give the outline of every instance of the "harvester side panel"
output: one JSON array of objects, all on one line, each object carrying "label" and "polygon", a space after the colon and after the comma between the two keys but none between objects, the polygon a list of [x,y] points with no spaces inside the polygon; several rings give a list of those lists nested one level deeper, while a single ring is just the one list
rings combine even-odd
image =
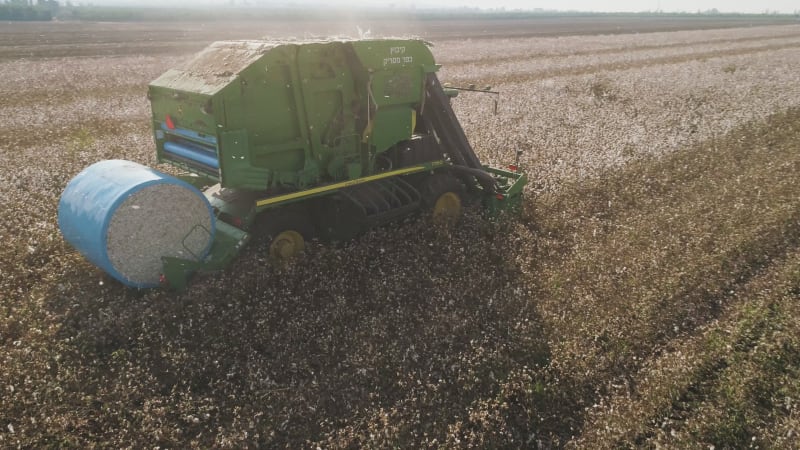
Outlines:
[{"label": "harvester side panel", "polygon": [[298,68],[302,82],[303,98],[308,124],[311,155],[306,161],[300,181],[301,187],[319,182],[321,176],[334,181],[348,176],[345,170],[346,165],[355,162],[360,162],[360,148],[355,122],[355,110],[358,106],[352,67],[349,65],[345,45],[339,42],[298,46]]},{"label": "harvester side panel", "polygon": [[222,186],[252,190],[264,190],[275,184],[297,184],[299,175],[311,155],[305,113],[296,61],[296,45],[276,45],[240,72],[236,80],[220,93],[225,102],[225,133],[243,133],[247,144],[241,148],[242,140],[223,140],[220,149],[222,164]]},{"label": "harvester side panel", "polygon": [[359,87],[367,101],[367,106],[363,114],[366,120],[364,128],[364,136],[375,155],[385,152],[400,142],[411,139],[414,131],[416,119],[416,111],[424,101],[425,75],[437,69],[428,46],[421,40],[381,40],[379,41],[356,41],[351,44],[356,57],[363,68],[364,79]]},{"label": "harvester side panel", "polygon": [[[424,100],[426,74],[436,70],[430,50],[422,40],[389,40],[294,42],[233,41],[215,43],[180,70],[170,71],[152,83],[153,117],[159,160],[173,163],[220,181],[223,187],[270,192],[304,189],[321,184],[356,179],[376,172],[379,154],[412,137],[416,121],[416,112]],[[193,133],[213,137],[216,141],[182,140]]]}]

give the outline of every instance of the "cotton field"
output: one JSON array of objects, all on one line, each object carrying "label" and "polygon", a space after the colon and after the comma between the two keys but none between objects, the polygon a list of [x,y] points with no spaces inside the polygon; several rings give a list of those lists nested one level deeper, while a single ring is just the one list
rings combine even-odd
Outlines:
[{"label": "cotton field", "polygon": [[564,32],[537,35],[535,24],[518,24],[502,33],[475,21],[447,23],[438,34],[418,24],[410,31],[431,40],[443,82],[500,91],[496,114],[493,95],[462,92],[452,105],[482,162],[499,167],[513,162],[518,149],[530,181],[522,214],[493,222],[470,210],[451,233],[437,233],[423,217],[380,228],[340,245],[311,242],[302,258],[286,266],[269,264],[264,243],[254,242],[228,270],[196,277],[186,292],[127,289],[90,264],[62,240],[56,221],[56,204],[69,179],[95,161],[120,158],[155,166],[147,84],[163,72],[186,61],[210,39],[263,37],[258,25],[174,28],[159,24],[91,24],[13,25],[0,30],[0,195],[4,208],[0,227],[0,411],[0,447],[158,448],[796,448],[800,421],[800,97],[800,25],[577,35],[575,24],[563,23]]}]

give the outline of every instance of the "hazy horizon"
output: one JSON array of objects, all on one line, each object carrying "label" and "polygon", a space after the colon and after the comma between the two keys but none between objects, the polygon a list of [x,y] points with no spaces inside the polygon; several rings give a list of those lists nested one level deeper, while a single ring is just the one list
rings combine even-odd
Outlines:
[{"label": "hazy horizon", "polygon": [[649,0],[645,1],[625,0],[615,0],[604,2],[598,6],[596,1],[582,0],[571,0],[561,1],[547,0],[530,2],[517,0],[502,0],[490,2],[483,0],[440,0],[433,4],[426,2],[421,3],[411,2],[405,3],[389,0],[374,1],[358,0],[325,1],[313,0],[174,0],[167,5],[160,0],[72,0],[73,4],[88,4],[108,6],[155,6],[202,7],[231,5],[240,6],[287,7],[320,6],[351,8],[439,9],[462,8],[475,8],[485,10],[496,10],[501,9],[530,11],[541,10],[561,12],[686,12],[691,13],[715,9],[723,13],[781,13],[788,14],[800,11],[800,6],[796,1],[780,0],[767,0],[760,2],[737,0],[723,2],[712,0]]}]

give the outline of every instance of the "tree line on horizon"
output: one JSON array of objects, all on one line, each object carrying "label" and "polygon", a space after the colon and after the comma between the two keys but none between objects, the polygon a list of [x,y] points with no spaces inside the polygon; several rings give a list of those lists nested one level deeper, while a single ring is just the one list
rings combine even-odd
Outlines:
[{"label": "tree line on horizon", "polygon": [[[715,8],[703,11],[685,12],[648,11],[625,13],[615,13],[549,10],[538,8],[531,10],[496,8],[486,10],[466,7],[433,9],[397,8],[374,8],[361,11],[369,19],[397,19],[397,13],[403,13],[405,19],[412,18],[420,20],[453,19],[477,19],[481,18],[510,19],[553,17],[608,16],[635,17],[639,16],[680,17],[691,17],[704,16],[725,17],[800,16],[800,9],[789,15],[767,10],[760,14],[728,13],[721,12]],[[152,21],[165,20],[164,8],[149,6],[110,6],[79,2],[51,0],[0,0],[0,21],[50,21],[54,19],[86,21]],[[225,4],[197,8],[176,6],[168,9],[180,11],[182,20],[205,20],[213,18],[263,20],[269,19],[289,20],[309,17],[309,13],[320,18],[329,17],[329,13],[341,10],[335,7],[321,8],[316,6],[312,12],[301,5],[274,7],[249,0],[230,0]],[[170,14],[170,20],[174,20],[174,16]]]},{"label": "tree line on horizon", "polygon": [[7,21],[51,21],[59,9],[59,4],[57,0],[27,0],[7,0],[0,3],[0,20]]}]

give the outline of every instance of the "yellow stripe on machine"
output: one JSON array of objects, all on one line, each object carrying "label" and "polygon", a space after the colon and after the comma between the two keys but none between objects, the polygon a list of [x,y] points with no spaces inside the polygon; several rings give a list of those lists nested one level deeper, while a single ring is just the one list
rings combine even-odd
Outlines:
[{"label": "yellow stripe on machine", "polygon": [[419,165],[373,175],[319,187],[307,190],[300,191],[256,201],[256,206],[259,207],[291,200],[335,190],[382,179],[400,175],[404,175],[433,169],[444,164],[444,161],[438,161],[431,164]]}]

